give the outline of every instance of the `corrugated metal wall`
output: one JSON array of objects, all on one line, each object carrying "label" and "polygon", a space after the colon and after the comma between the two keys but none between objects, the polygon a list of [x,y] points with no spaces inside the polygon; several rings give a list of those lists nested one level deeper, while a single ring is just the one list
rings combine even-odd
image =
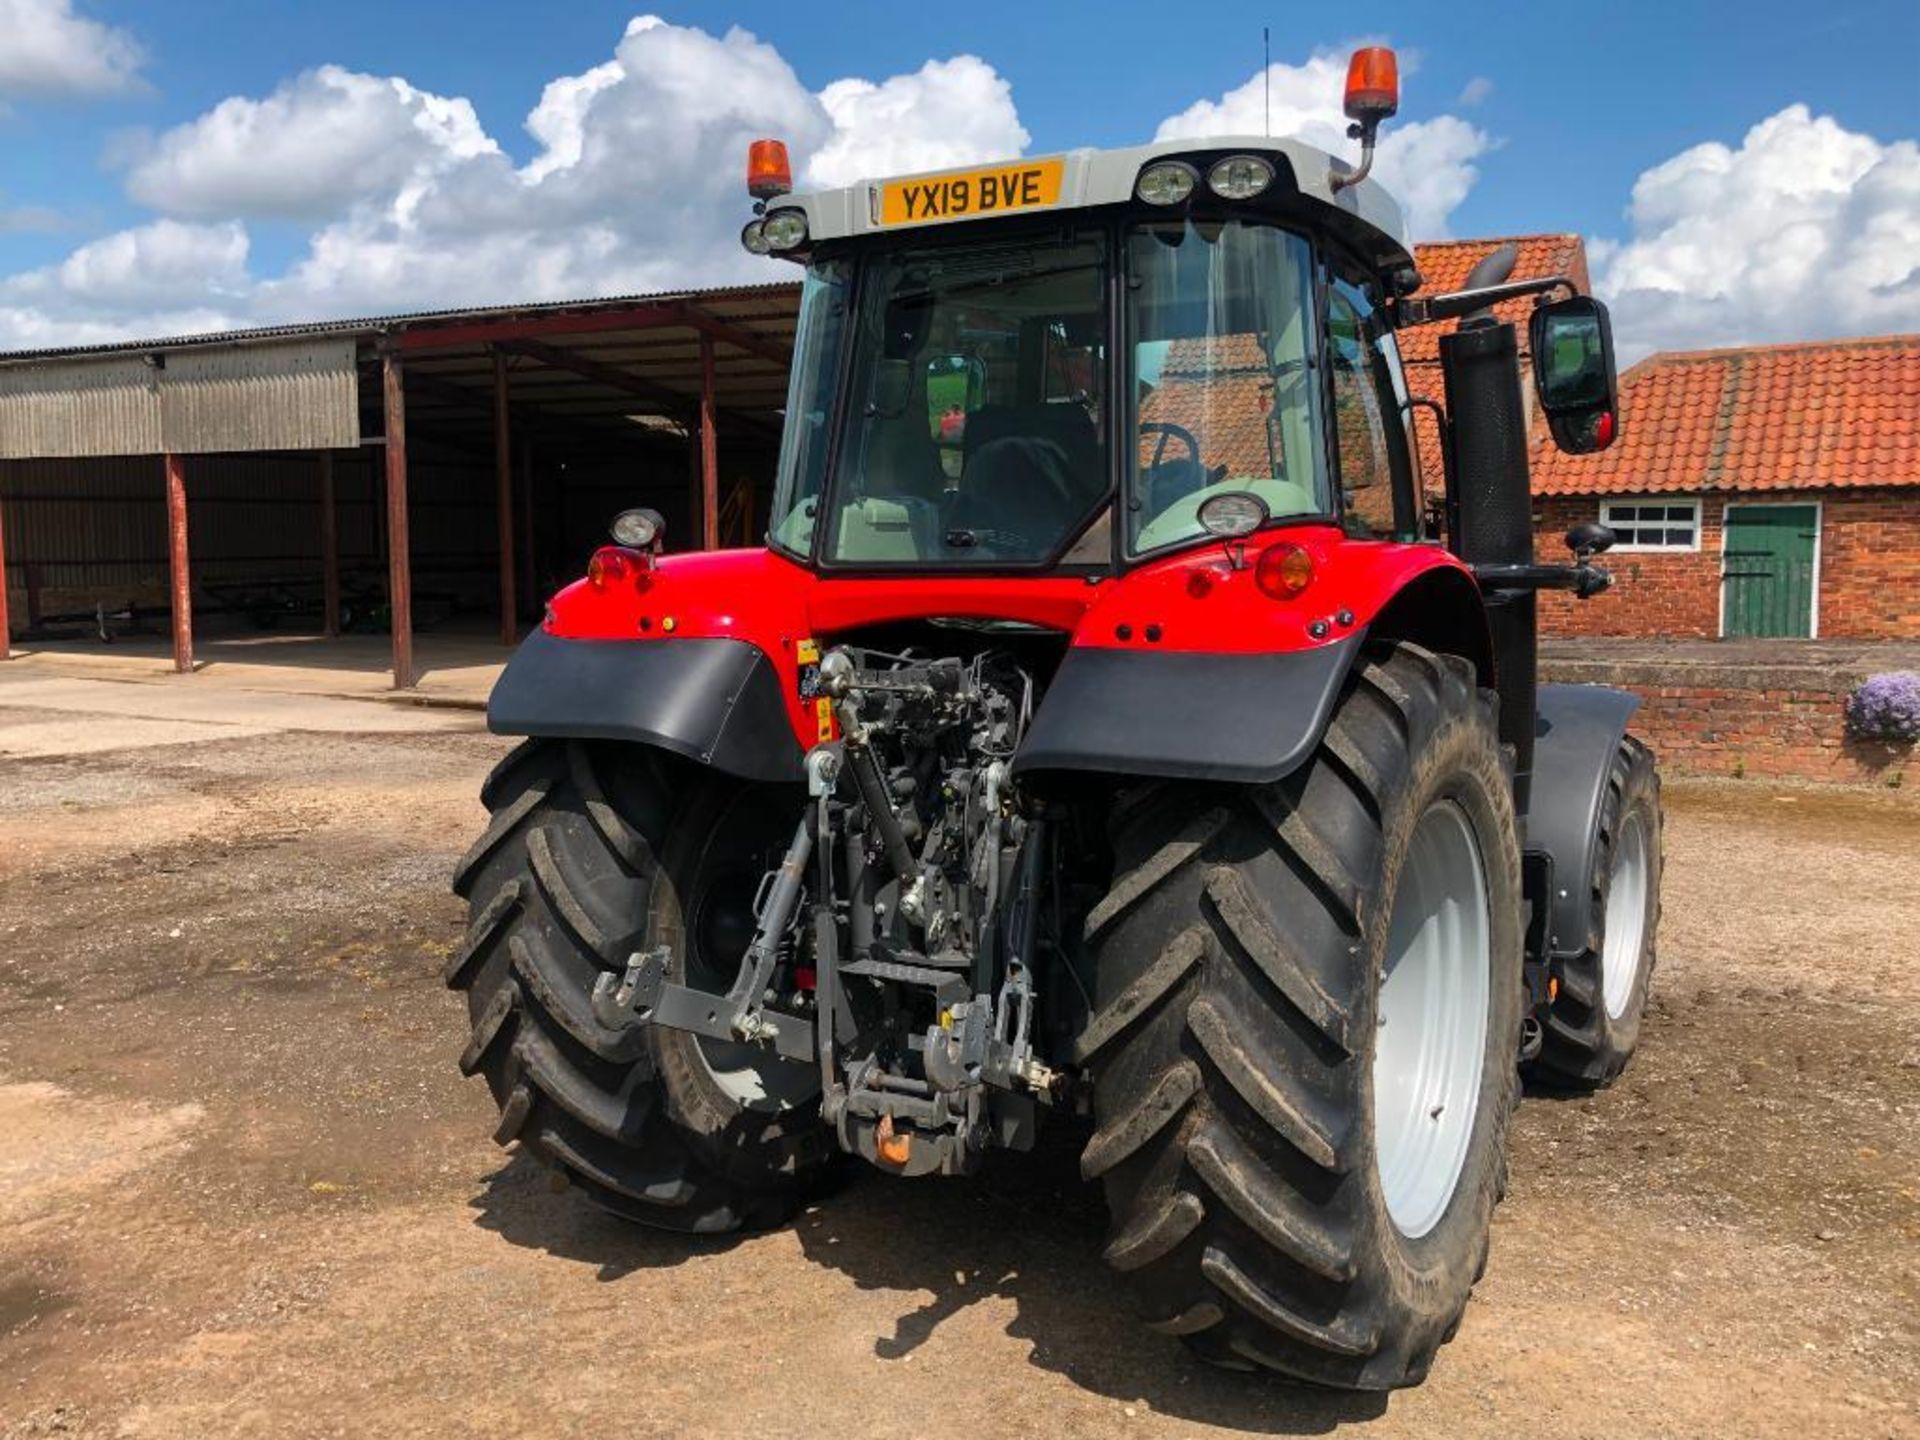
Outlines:
[{"label": "corrugated metal wall", "polygon": [[117,355],[0,366],[0,459],[349,448],[360,445],[355,336],[172,351],[158,365],[141,356]]},{"label": "corrugated metal wall", "polygon": [[[26,591],[37,591],[42,616],[90,612],[96,604],[165,607],[167,592],[167,528],[162,461],[156,456],[0,461],[0,524],[4,524],[7,580],[19,626],[27,620]],[[219,612],[224,585],[268,580],[297,587],[318,587],[320,571],[320,458],[313,452],[186,456],[190,554],[197,604],[209,615]],[[438,452],[423,442],[409,458],[410,535],[415,583],[423,620],[458,613],[490,616],[497,601],[497,525],[494,469],[479,453]],[[534,463],[535,580],[541,594],[579,575],[612,514],[634,504],[657,504],[669,514],[671,549],[695,543],[686,510],[686,464],[670,450],[650,455]],[[384,451],[370,447],[334,452],[336,506],[342,570],[349,594],[357,587],[383,594],[386,580]],[[724,477],[742,466],[767,467],[765,454],[722,447]]]},{"label": "corrugated metal wall", "polygon": [[[158,603],[167,591],[167,529],[164,476],[157,456],[13,461],[0,465],[0,509],[4,520],[10,588],[41,588],[48,612],[125,602]],[[318,579],[320,550],[319,461],[315,455],[191,456],[187,461],[190,544],[196,583],[274,576]],[[337,510],[343,569],[381,564],[383,551],[377,526],[378,453],[349,452],[336,460]]]}]

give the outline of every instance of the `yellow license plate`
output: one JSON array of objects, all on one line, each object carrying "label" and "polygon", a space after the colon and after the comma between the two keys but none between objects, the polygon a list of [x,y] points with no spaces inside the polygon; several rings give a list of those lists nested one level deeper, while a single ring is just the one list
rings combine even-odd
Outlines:
[{"label": "yellow license plate", "polygon": [[1060,157],[984,168],[886,184],[882,187],[880,222],[883,226],[908,225],[1049,207],[1059,203],[1064,165]]}]

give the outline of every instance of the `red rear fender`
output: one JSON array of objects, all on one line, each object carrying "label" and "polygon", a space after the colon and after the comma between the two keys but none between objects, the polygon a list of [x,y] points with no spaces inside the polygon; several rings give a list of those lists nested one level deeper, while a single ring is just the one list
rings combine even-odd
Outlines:
[{"label": "red rear fender", "polygon": [[[945,615],[1016,620],[1068,634],[1074,647],[1181,654],[1259,655],[1314,650],[1358,635],[1404,588],[1440,570],[1472,583],[1455,557],[1436,546],[1349,540],[1336,526],[1306,526],[1265,532],[1246,545],[1242,563],[1235,565],[1222,545],[1193,549],[1093,583],[1081,576],[821,576],[764,548],[674,555],[598,586],[583,578],[554,596],[544,630],[559,639],[624,640],[646,645],[690,638],[727,638],[752,643],[772,661],[796,733],[806,745],[818,738],[817,719],[798,694],[802,643],[828,644],[841,633],[890,622]],[[1298,595],[1276,600],[1256,584],[1256,558],[1273,545],[1298,545],[1311,561],[1312,577]]]}]

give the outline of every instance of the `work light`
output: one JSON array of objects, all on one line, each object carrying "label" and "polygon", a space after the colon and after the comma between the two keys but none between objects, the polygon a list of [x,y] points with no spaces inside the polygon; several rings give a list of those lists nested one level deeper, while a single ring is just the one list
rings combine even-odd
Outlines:
[{"label": "work light", "polygon": [[1250,492],[1232,491],[1214,495],[1202,502],[1198,509],[1199,524],[1209,533],[1224,538],[1237,538],[1256,531],[1269,517],[1268,507],[1260,497]]},{"label": "work light", "polygon": [[631,549],[643,551],[654,548],[664,536],[664,521],[659,512],[649,508],[636,508],[621,512],[613,520],[610,527],[611,536],[617,544]]},{"label": "work light", "polygon": [[808,232],[807,219],[804,211],[797,209],[781,209],[768,214],[761,223],[761,233],[769,251],[790,251],[805,242]]},{"label": "work light", "polygon": [[1146,167],[1137,178],[1135,194],[1138,198],[1147,203],[1164,206],[1178,204],[1186,200],[1198,184],[1198,173],[1192,166],[1180,161],[1161,161]]},{"label": "work light", "polygon": [[1262,193],[1271,183],[1274,177],[1273,166],[1267,161],[1254,155],[1234,155],[1216,162],[1209,170],[1207,180],[1214,193],[1227,200],[1245,200]]}]

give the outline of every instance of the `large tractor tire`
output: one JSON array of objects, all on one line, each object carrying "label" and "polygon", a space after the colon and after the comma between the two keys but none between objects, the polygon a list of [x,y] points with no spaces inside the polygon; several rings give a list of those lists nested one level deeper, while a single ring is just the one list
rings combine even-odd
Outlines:
[{"label": "large tractor tire", "polygon": [[1662,812],[1659,783],[1652,752],[1632,736],[1624,738],[1612,763],[1598,821],[1593,872],[1588,878],[1592,917],[1586,949],[1561,964],[1556,995],[1544,1015],[1540,1051],[1530,1067],[1530,1077],[1559,1088],[1588,1089],[1605,1086],[1621,1073],[1637,1046],[1655,961],[1662,867]]},{"label": "large tractor tire", "polygon": [[631,953],[664,944],[673,952],[669,978],[724,992],[752,935],[754,888],[784,848],[804,802],[798,790],[748,786],[641,747],[537,740],[524,743],[501,761],[482,789],[492,824],[459,864],[453,888],[470,902],[468,933],[446,968],[447,984],[467,993],[472,1031],[460,1068],[483,1076],[502,1112],[495,1140],[519,1144],[611,1211],[665,1229],[709,1233],[777,1224],[793,1212],[831,1161],[830,1137],[820,1122],[817,1072],[759,1049],[646,1026],[615,1032],[595,1018],[589,997],[601,973],[623,970]]},{"label": "large tractor tire", "polygon": [[1359,666],[1312,761],[1282,783],[1252,788],[1162,784],[1120,797],[1112,823],[1117,876],[1086,922],[1097,970],[1096,1009],[1077,1047],[1094,1071],[1096,1131],[1082,1155],[1083,1174],[1103,1180],[1114,1227],[1105,1257],[1134,1280],[1147,1322],[1229,1368],[1265,1367],[1323,1385],[1371,1391],[1418,1383],[1457,1323],[1486,1261],[1492,1210],[1505,1189],[1505,1136],[1516,1093],[1523,982],[1520,862],[1508,764],[1496,734],[1495,702],[1465,661],[1404,645],[1377,648]]}]

